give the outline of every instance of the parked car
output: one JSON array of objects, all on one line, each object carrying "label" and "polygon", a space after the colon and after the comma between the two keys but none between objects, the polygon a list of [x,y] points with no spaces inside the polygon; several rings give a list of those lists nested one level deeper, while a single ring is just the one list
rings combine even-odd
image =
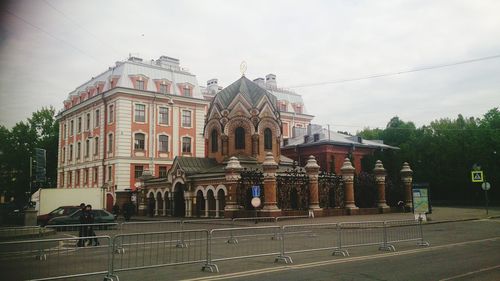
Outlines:
[{"label": "parked car", "polygon": [[79,210],[81,208],[78,206],[61,206],[47,214],[41,215],[37,217],[37,221],[38,225],[45,226],[48,222],[50,220],[53,218],[62,216],[66,216],[71,214]]},{"label": "parked car", "polygon": [[[53,218],[48,221],[47,225],[61,225],[80,224],[79,220],[81,211],[78,207],[78,210],[66,216],[61,216]],[[101,209],[93,209],[92,211],[94,215],[95,224],[109,223],[113,223],[116,221],[115,216],[111,213],[105,210]]]}]

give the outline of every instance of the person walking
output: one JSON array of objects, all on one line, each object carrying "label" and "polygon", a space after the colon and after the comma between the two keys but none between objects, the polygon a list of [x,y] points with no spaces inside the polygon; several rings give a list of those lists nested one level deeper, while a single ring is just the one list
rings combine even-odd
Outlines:
[{"label": "person walking", "polygon": [[[93,224],[95,223],[95,217],[93,212],[92,211],[92,207],[89,203],[86,207],[85,221],[88,226],[87,227],[87,236],[90,237],[96,237],[96,234],[93,228]],[[89,242],[89,245],[97,246],[100,244],[97,238],[88,238]]]},{"label": "person walking", "polygon": [[[88,236],[86,234],[86,228],[83,224],[85,223],[84,214],[86,206],[85,203],[81,203],[80,206],[80,212],[79,221],[81,225],[79,228],[79,236],[80,238]],[[79,239],[77,243],[77,247],[81,247],[85,246],[85,239]]]}]

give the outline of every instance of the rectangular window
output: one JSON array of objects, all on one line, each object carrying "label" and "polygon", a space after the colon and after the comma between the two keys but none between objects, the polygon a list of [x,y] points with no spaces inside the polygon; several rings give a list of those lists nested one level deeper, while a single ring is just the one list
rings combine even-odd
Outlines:
[{"label": "rectangular window", "polygon": [[144,168],[143,166],[134,166],[134,178],[137,179],[142,176]]},{"label": "rectangular window", "polygon": [[109,105],[108,110],[108,123],[112,123],[114,120],[114,105]]},{"label": "rectangular window", "polygon": [[94,140],[94,155],[98,155],[99,151],[99,139],[97,136]]},{"label": "rectangular window", "polygon": [[86,140],[85,149],[85,157],[89,157],[90,151],[90,140],[88,139]]},{"label": "rectangular window", "polygon": [[168,125],[169,121],[169,109],[166,107],[160,107],[159,111],[159,115],[158,120],[159,120],[159,124]]},{"label": "rectangular window", "polygon": [[100,123],[100,111],[98,108],[95,112],[95,116],[94,125],[95,128],[98,128]]},{"label": "rectangular window", "polygon": [[68,185],[71,186],[72,184],[72,171],[69,171],[68,174]]},{"label": "rectangular window", "polygon": [[108,181],[111,181],[112,179],[112,166],[108,166]]},{"label": "rectangular window", "polygon": [[90,130],[90,126],[91,118],[90,113],[87,113],[86,116],[86,124],[85,128],[87,131]]},{"label": "rectangular window", "polygon": [[66,159],[66,149],[64,146],[62,150],[62,155],[61,162],[64,163]]},{"label": "rectangular window", "polygon": [[135,118],[135,122],[145,122],[145,114],[146,116],[145,109],[145,105],[141,104],[136,104],[135,107],[135,115],[134,113]]},{"label": "rectangular window", "polygon": [[67,125],[66,122],[63,126],[63,134],[62,139],[66,139],[67,135]]},{"label": "rectangular window", "polygon": [[185,153],[191,153],[191,138],[189,137],[183,137],[182,140],[182,152]]},{"label": "rectangular window", "polygon": [[80,183],[80,170],[77,170],[75,173],[75,178],[76,176],[75,181],[75,185],[79,185]]},{"label": "rectangular window", "polygon": [[168,152],[168,136],[162,135],[160,135],[159,138],[159,151],[162,152]]},{"label": "rectangular window", "polygon": [[134,149],[137,150],[144,150],[145,148],[145,135],[141,133],[136,133],[134,136]]},{"label": "rectangular window", "polygon": [[77,126],[78,130],[78,132],[79,134],[82,130],[82,117],[78,117],[78,128]]},{"label": "rectangular window", "polygon": [[97,183],[98,179],[98,168],[96,167],[92,169],[94,170],[93,174],[93,182]]},{"label": "rectangular window", "polygon": [[160,84],[159,87],[160,85],[159,90],[159,92],[163,94],[168,94],[168,85],[166,84]]},{"label": "rectangular window", "polygon": [[165,166],[160,166],[159,169],[159,177],[162,178],[166,178],[167,176],[167,167]]},{"label": "rectangular window", "polygon": [[144,90],[144,81],[142,80],[136,80],[136,89],[140,90]]},{"label": "rectangular window", "polygon": [[114,152],[113,151],[113,136],[114,135],[110,134],[108,136],[108,153]]},{"label": "rectangular window", "polygon": [[64,185],[65,180],[64,173],[65,172],[61,172],[59,173],[60,183],[60,187],[63,187]]},{"label": "rectangular window", "polygon": [[73,136],[74,130],[74,120],[71,120],[70,123],[70,136]]},{"label": "rectangular window", "polygon": [[81,153],[81,144],[79,141],[77,144],[77,152],[76,159],[80,159]]},{"label": "rectangular window", "polygon": [[73,144],[70,145],[69,154],[69,161],[72,161],[73,155]]},{"label": "rectangular window", "polygon": [[187,110],[182,110],[182,126],[185,127],[191,127],[191,111]]},{"label": "rectangular window", "polygon": [[192,95],[191,93],[191,89],[189,87],[185,87],[183,90],[183,96],[191,97]]},{"label": "rectangular window", "polygon": [[83,174],[83,184],[86,185],[88,184],[88,168],[85,168]]}]

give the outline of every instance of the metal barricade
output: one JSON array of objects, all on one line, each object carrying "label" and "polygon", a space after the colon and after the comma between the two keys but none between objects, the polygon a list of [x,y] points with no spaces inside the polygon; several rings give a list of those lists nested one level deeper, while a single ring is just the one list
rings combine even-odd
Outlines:
[{"label": "metal barricade", "polygon": [[[279,216],[281,217],[276,217],[276,223],[288,220],[298,220],[299,222],[303,221],[307,221],[309,224],[311,219],[312,221],[313,217],[307,216]],[[297,222],[294,223],[297,224]]]},{"label": "metal barricade", "polygon": [[[113,251],[110,270],[110,276],[117,277],[117,273],[121,272],[176,265],[199,263],[206,263],[206,259],[208,246],[208,230],[187,230],[185,231],[173,231],[123,234],[117,235],[113,240]],[[178,247],[178,241],[181,234],[186,247]],[[127,251],[117,251],[117,247],[125,247]]]},{"label": "metal barricade", "polygon": [[365,222],[343,222],[337,224],[337,248],[334,252],[334,255],[338,255],[349,256],[348,248],[372,245],[380,245],[379,249],[383,251],[384,231],[385,229],[383,221],[369,221]]},{"label": "metal barricade", "polygon": [[34,239],[38,238],[44,234],[43,228],[39,226],[21,226],[19,227],[1,227],[0,230],[0,241],[25,240],[28,239]]},{"label": "metal barricade", "polygon": [[387,249],[395,250],[393,243],[405,242],[414,241],[418,241],[416,245],[423,246],[429,246],[428,242],[424,241],[423,237],[422,222],[418,220],[393,220],[389,221],[384,221],[384,242],[383,247]]},{"label": "metal barricade", "polygon": [[[97,275],[101,275],[106,279],[108,275],[110,260],[110,244],[111,240],[109,236],[92,236],[94,237],[41,239],[20,241],[0,242],[0,270],[3,280],[50,280]],[[98,239],[101,246],[83,247],[76,246],[79,239]]]},{"label": "metal barricade", "polygon": [[143,221],[125,222],[121,223],[120,228],[120,234],[135,233],[156,232],[173,231],[177,231],[181,230],[181,226],[182,222],[181,220],[155,220],[151,221]]},{"label": "metal barricade", "polygon": [[[275,233],[280,233],[280,226],[263,226],[261,227],[224,228],[222,229],[212,229],[209,233],[209,245],[207,251],[207,256],[206,263],[202,269],[208,269],[218,271],[218,266],[213,262],[221,261],[270,256],[280,256],[281,241],[274,239]],[[229,242],[230,237],[237,239],[238,243],[233,243]]]},{"label": "metal barricade", "polygon": [[205,229],[210,230],[214,228],[224,228],[233,226],[232,221],[232,219],[226,219],[223,218],[219,219],[188,219],[182,220],[182,225],[181,230],[198,229]]},{"label": "metal barricade", "polygon": [[329,250],[337,250],[338,248],[337,241],[338,243],[338,233],[337,229],[338,227],[337,223],[324,223],[322,224],[307,224],[287,225],[283,226],[281,234],[283,238],[281,251],[281,256],[287,261],[292,262],[291,258],[287,254],[295,253],[316,251]]}]

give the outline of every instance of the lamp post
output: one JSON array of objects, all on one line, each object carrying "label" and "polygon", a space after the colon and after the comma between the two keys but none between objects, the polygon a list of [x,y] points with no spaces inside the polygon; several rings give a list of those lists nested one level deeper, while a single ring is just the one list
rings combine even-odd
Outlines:
[{"label": "lamp post", "polygon": [[102,199],[103,197],[102,205],[102,209],[106,209],[106,191],[107,191],[109,186],[107,182],[105,182],[102,186],[101,188],[103,196],[102,194]]}]

